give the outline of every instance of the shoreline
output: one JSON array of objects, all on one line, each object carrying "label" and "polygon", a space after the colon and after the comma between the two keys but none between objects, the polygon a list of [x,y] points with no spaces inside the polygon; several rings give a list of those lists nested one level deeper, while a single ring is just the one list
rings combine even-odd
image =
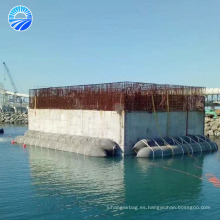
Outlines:
[{"label": "shoreline", "polygon": [[220,138],[220,118],[215,119],[213,118],[208,117],[206,116],[205,118],[204,133],[206,136],[215,137],[216,137]]},{"label": "shoreline", "polygon": [[2,125],[5,124],[28,124],[28,115],[27,111],[26,113],[17,112],[17,113],[4,112],[0,112],[0,122]]}]

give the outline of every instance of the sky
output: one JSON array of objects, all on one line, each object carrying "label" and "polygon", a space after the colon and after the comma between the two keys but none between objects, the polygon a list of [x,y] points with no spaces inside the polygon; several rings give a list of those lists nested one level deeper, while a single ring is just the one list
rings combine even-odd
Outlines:
[{"label": "sky", "polygon": [[[167,84],[190,85],[212,87],[220,87],[220,0],[186,0],[182,1],[170,0],[39,0],[1,0],[0,15],[0,82],[4,83],[4,88],[11,89],[9,80],[4,81],[4,70],[2,62],[6,63],[11,72],[19,91],[27,93],[30,88],[76,85],[110,82],[127,81]],[[23,5],[29,8],[33,15],[33,22],[31,27],[23,32],[14,31],[8,24],[8,12],[17,5]]]}]

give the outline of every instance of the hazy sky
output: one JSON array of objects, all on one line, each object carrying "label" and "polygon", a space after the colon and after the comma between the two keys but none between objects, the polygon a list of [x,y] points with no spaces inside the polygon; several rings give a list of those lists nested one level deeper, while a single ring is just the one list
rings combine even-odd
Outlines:
[{"label": "hazy sky", "polygon": [[[11,71],[21,92],[27,92],[29,88],[34,88],[40,86],[57,86],[96,83],[122,81],[135,81],[159,83],[192,85],[212,87],[220,87],[220,0],[214,0],[104,0],[27,0],[22,1],[16,0],[1,0],[0,15],[0,61],[6,63]],[[24,32],[16,32],[8,25],[8,12],[16,5],[26,5],[32,12],[34,20],[30,29]],[[3,67],[0,63],[0,81],[3,81]]]}]

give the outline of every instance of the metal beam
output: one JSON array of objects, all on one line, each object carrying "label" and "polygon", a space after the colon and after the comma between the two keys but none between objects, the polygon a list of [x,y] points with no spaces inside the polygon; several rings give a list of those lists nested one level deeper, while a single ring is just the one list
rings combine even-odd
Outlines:
[{"label": "metal beam", "polygon": [[220,88],[206,88],[205,93],[205,95],[220,95]]},{"label": "metal beam", "polygon": [[29,98],[29,95],[27,94],[17,93],[10,91],[2,89],[0,89],[0,93],[2,94],[11,95],[19,97],[22,97]]}]

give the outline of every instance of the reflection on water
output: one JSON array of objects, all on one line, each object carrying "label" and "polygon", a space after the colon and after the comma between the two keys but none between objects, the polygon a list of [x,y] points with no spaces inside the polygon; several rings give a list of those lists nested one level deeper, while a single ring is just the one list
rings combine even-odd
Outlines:
[{"label": "reflection on water", "polygon": [[[152,160],[148,161],[140,158],[136,160],[135,166],[136,174],[139,176],[133,184],[138,185],[140,180],[146,184],[140,184],[138,193],[135,193],[134,197],[136,201],[134,203],[146,202],[147,200],[142,196],[143,192],[150,198],[150,204],[163,205],[167,200],[170,204],[174,203],[173,205],[177,203],[182,204],[189,201],[189,199],[196,198],[200,192],[201,186],[201,179],[199,179],[202,175],[202,170],[196,168],[192,166],[192,159],[189,157],[174,157],[176,158],[160,160],[162,159],[153,160],[153,165],[151,165]],[[129,189],[131,177],[129,179],[129,175],[126,175],[126,185],[127,187],[126,192],[130,193],[133,191]],[[202,166],[203,161],[203,157],[202,155],[196,165]],[[131,198],[130,194],[127,198]],[[125,172],[129,174],[129,171]]]},{"label": "reflection on water", "polygon": [[[197,161],[188,156],[151,160],[144,158],[135,158],[134,156],[122,158],[92,158],[74,154],[35,147],[28,147],[24,149],[20,146],[10,144],[10,136],[14,131],[14,136],[21,133],[20,128],[12,128],[16,130],[11,130],[10,135],[6,133],[0,140],[0,213],[1,219],[80,219],[87,218],[112,219],[113,216],[122,219],[143,219],[155,217],[158,218],[162,216],[167,219],[206,218],[216,219],[220,214],[219,188],[215,188],[211,183],[199,177],[205,177],[205,173],[212,173],[218,176],[220,172],[219,166],[220,162],[220,152],[208,154],[196,155]],[[188,205],[199,206],[203,205],[207,206],[211,206],[211,211],[203,210],[196,210],[192,211],[182,210],[162,210],[108,209],[109,205],[138,207],[143,206],[169,206]]]},{"label": "reflection on water", "polygon": [[[77,207],[78,210],[90,213],[90,217],[93,216],[94,210],[101,216],[108,216],[110,212],[114,215],[124,215],[135,211],[130,209],[127,213],[123,210],[107,210],[107,205],[128,205],[132,206],[141,205],[162,205],[166,204],[173,205],[195,205],[201,192],[202,182],[200,178],[202,175],[202,170],[192,165],[195,161],[188,157],[177,157],[163,160],[159,159],[154,161],[141,158],[130,157],[120,158],[94,158],[79,156],[74,154],[35,147],[28,148],[32,183],[38,196],[55,198],[60,196],[65,200],[64,205],[59,207],[62,209]],[[204,155],[197,155],[198,159],[195,165],[202,168]],[[161,166],[159,167],[152,165],[152,162]],[[178,170],[186,172],[186,174],[178,172]],[[170,170],[166,168],[175,168],[175,170]],[[68,197],[68,202],[65,198]]]},{"label": "reflection on water", "polygon": [[[212,140],[215,141],[217,144],[219,148],[220,151],[220,138],[216,138]],[[217,158],[218,161],[220,161],[220,153],[218,153],[216,158]]]},{"label": "reflection on water", "polygon": [[[77,200],[78,206],[100,205],[107,205],[111,201],[117,204],[124,203],[124,194],[125,196],[124,187],[124,171],[123,162],[119,157],[114,160],[107,160],[104,158],[96,158],[79,156],[65,152],[57,151],[36,147],[31,147],[28,149],[29,155],[30,167],[33,184],[41,197],[50,195],[53,196],[59,195],[74,196]],[[68,206],[74,205],[72,200]]]}]

